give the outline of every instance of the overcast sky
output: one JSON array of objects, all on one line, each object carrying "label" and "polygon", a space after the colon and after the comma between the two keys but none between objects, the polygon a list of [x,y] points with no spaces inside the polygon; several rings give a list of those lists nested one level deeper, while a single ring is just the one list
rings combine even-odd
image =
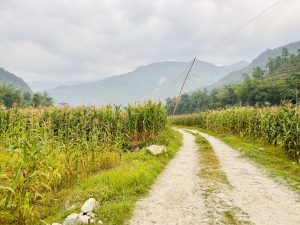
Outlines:
[{"label": "overcast sky", "polygon": [[130,71],[141,65],[145,65],[152,62],[169,60],[188,61],[198,55],[201,59],[218,65],[231,63],[241,60],[250,61],[261,52],[267,48],[273,48],[291,42],[300,40],[300,0],[283,0],[268,12],[250,24],[238,33],[215,48],[203,54],[207,48],[274,3],[274,0],[127,0],[0,0],[0,66],[18,75],[28,82],[38,81],[54,85],[59,83],[64,84],[95,80]]}]

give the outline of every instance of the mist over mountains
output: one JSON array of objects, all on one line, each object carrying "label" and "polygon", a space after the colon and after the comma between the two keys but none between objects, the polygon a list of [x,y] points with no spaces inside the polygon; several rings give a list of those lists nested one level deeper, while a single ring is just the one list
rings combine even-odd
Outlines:
[{"label": "mist over mountains", "polygon": [[[48,91],[56,103],[65,102],[71,105],[101,105],[110,103],[111,104],[126,104],[129,102],[137,102],[149,99],[161,100],[164,101],[167,97],[177,95],[191,62],[173,62],[158,62],[145,66],[141,66],[131,72],[93,82],[69,86],[60,86],[54,89]],[[190,75],[189,79],[185,87],[185,91],[191,91],[212,84],[225,75],[233,71],[238,70],[248,65],[244,60],[230,65],[222,66],[217,66],[213,64],[197,60]]]}]

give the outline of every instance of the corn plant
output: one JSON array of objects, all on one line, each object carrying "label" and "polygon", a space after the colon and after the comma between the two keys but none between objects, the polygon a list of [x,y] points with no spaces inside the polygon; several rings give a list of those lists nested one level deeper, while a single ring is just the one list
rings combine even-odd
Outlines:
[{"label": "corn plant", "polygon": [[193,126],[197,126],[201,128],[211,130],[222,133],[237,135],[241,137],[246,137],[255,140],[260,140],[266,143],[282,147],[289,156],[296,161],[299,162],[300,158],[300,127],[299,108],[276,107],[268,108],[239,107],[241,108],[231,108],[220,110],[215,110],[197,113],[193,114],[170,117],[170,121],[174,124],[178,125]]},{"label": "corn plant", "polygon": [[0,214],[12,215],[9,222],[0,216],[0,224],[35,224],[42,219],[38,208],[47,202],[47,193],[54,192],[61,189],[73,180],[81,175],[96,172],[102,169],[107,169],[118,164],[120,159],[119,155],[124,147],[149,140],[165,128],[166,124],[166,110],[162,104],[150,101],[140,105],[129,105],[125,108],[110,105],[99,108],[91,107],[63,108],[21,109],[16,108],[0,110],[0,198]]}]

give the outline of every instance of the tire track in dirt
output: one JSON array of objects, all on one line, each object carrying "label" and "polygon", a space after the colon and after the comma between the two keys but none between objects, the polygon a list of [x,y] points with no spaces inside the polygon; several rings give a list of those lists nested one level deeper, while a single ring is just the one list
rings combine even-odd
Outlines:
[{"label": "tire track in dirt", "polygon": [[259,225],[296,225],[300,224],[300,203],[298,200],[298,196],[282,184],[279,183],[274,180],[265,172],[247,160],[241,157],[241,154],[216,138],[204,133],[191,130],[198,133],[205,138],[206,138],[213,148],[220,162],[222,168],[232,186],[232,190],[229,194],[235,205],[248,214],[252,223]]}]

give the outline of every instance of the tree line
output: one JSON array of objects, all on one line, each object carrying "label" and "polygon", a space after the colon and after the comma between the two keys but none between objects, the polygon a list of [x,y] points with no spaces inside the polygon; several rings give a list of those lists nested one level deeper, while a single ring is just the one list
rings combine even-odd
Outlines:
[{"label": "tree line", "polygon": [[53,100],[46,92],[42,93],[36,93],[24,92],[20,90],[13,87],[12,85],[0,84],[0,107],[1,105],[7,108],[16,107],[45,107],[52,106],[53,104]]},{"label": "tree line", "polygon": [[[232,84],[219,89],[215,89],[211,91],[204,89],[196,91],[190,94],[185,93],[181,97],[176,110],[176,114],[184,114],[213,109],[224,108],[232,106],[261,106],[278,105],[284,102],[289,102],[296,105],[299,101],[298,97],[300,84],[300,50],[298,50],[297,54],[290,54],[287,48],[283,48],[281,55],[275,58],[269,58],[266,67],[263,69],[259,67],[254,67],[251,75],[243,74],[245,80],[240,84]],[[176,101],[176,98],[168,98],[166,101],[167,112],[172,115]],[[275,77],[275,72],[280,74],[283,69],[293,69],[294,72],[285,76],[277,80],[267,79],[270,78]]]}]

